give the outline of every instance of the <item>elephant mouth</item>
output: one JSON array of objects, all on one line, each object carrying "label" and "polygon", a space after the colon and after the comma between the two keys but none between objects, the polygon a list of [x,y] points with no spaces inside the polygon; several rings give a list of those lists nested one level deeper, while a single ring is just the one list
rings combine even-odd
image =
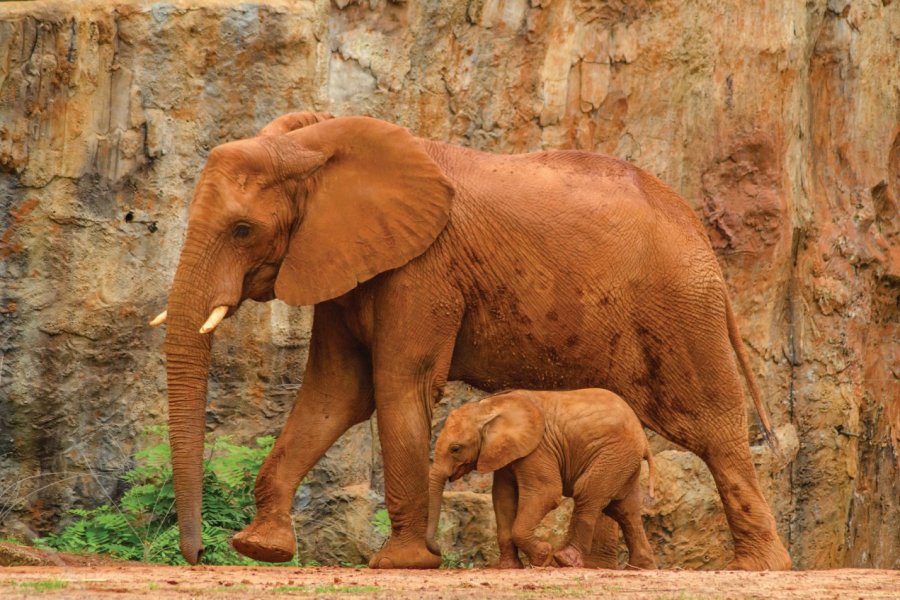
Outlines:
[{"label": "elephant mouth", "polygon": [[473,470],[475,465],[474,463],[465,463],[458,466],[450,476],[449,479],[450,483],[459,479]]}]

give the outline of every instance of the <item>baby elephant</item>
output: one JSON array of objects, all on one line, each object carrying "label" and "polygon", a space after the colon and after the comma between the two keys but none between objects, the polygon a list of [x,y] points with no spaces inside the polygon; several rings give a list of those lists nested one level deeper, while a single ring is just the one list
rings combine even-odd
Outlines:
[{"label": "baby elephant", "polygon": [[[630,556],[629,566],[647,569],[657,568],[641,522],[640,460],[647,459],[650,470],[650,495],[653,495],[654,464],[641,424],[629,406],[617,394],[597,388],[564,392],[536,392],[521,390],[505,392],[462,406],[450,414],[437,441],[430,478],[427,542],[431,552],[440,553],[434,539],[440,511],[443,489],[447,479],[454,481],[476,468],[479,472],[494,471],[493,498],[502,568],[522,568],[517,549],[524,551],[533,566],[547,566],[554,557],[560,566],[584,566],[583,555],[590,551],[595,525],[601,511],[613,518],[622,528]],[[535,538],[534,530],[546,514],[558,506],[562,496],[572,497],[575,503],[565,546],[554,554],[550,545]]]}]

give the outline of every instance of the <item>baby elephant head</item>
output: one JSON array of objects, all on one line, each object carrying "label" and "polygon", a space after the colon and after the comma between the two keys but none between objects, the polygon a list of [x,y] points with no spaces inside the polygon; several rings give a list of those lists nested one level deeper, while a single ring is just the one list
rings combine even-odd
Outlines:
[{"label": "baby elephant head", "polygon": [[493,472],[531,453],[540,444],[544,431],[544,416],[527,392],[515,391],[492,396],[477,402],[465,405],[450,413],[436,444],[433,463],[430,471],[427,543],[430,550],[437,554],[441,553],[434,539],[440,512],[443,489],[447,480],[453,481],[476,469],[480,472]]}]

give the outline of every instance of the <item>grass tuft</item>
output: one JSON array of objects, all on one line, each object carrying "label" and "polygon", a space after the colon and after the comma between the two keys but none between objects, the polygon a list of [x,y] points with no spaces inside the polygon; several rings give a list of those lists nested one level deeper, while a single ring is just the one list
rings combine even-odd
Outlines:
[{"label": "grass tuft", "polygon": [[377,586],[338,586],[334,585],[318,586],[302,586],[282,585],[274,588],[272,592],[279,593],[321,594],[355,594],[376,593],[381,591],[381,588]]},{"label": "grass tuft", "polygon": [[64,589],[69,585],[67,581],[53,579],[55,580],[43,580],[23,582],[18,582],[14,583],[15,587],[21,589],[39,593],[55,590]]}]

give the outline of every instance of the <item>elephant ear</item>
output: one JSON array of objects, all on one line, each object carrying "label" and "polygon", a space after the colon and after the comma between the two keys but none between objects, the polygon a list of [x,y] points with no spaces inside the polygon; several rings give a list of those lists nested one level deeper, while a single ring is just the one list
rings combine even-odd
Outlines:
[{"label": "elephant ear", "polygon": [[486,399],[482,401],[491,404],[488,410],[490,416],[483,425],[481,447],[476,469],[480,472],[496,471],[512,462],[533,452],[541,442],[545,427],[545,420],[542,412],[535,403],[524,394],[509,394]]},{"label": "elephant ear", "polygon": [[301,186],[300,219],[291,237],[275,283],[275,296],[291,305],[311,305],[341,296],[358,285],[385,271],[402,266],[425,251],[433,242],[447,223],[454,190],[437,165],[424,150],[422,144],[405,129],[389,123],[365,117],[347,117],[327,120],[266,141],[276,146],[275,159],[277,170],[298,174],[309,167],[309,156],[322,156],[322,163]]},{"label": "elephant ear", "polygon": [[273,120],[259,131],[258,135],[265,136],[281,135],[305,127],[333,118],[331,114],[327,113],[309,112],[292,112],[284,115]]}]

